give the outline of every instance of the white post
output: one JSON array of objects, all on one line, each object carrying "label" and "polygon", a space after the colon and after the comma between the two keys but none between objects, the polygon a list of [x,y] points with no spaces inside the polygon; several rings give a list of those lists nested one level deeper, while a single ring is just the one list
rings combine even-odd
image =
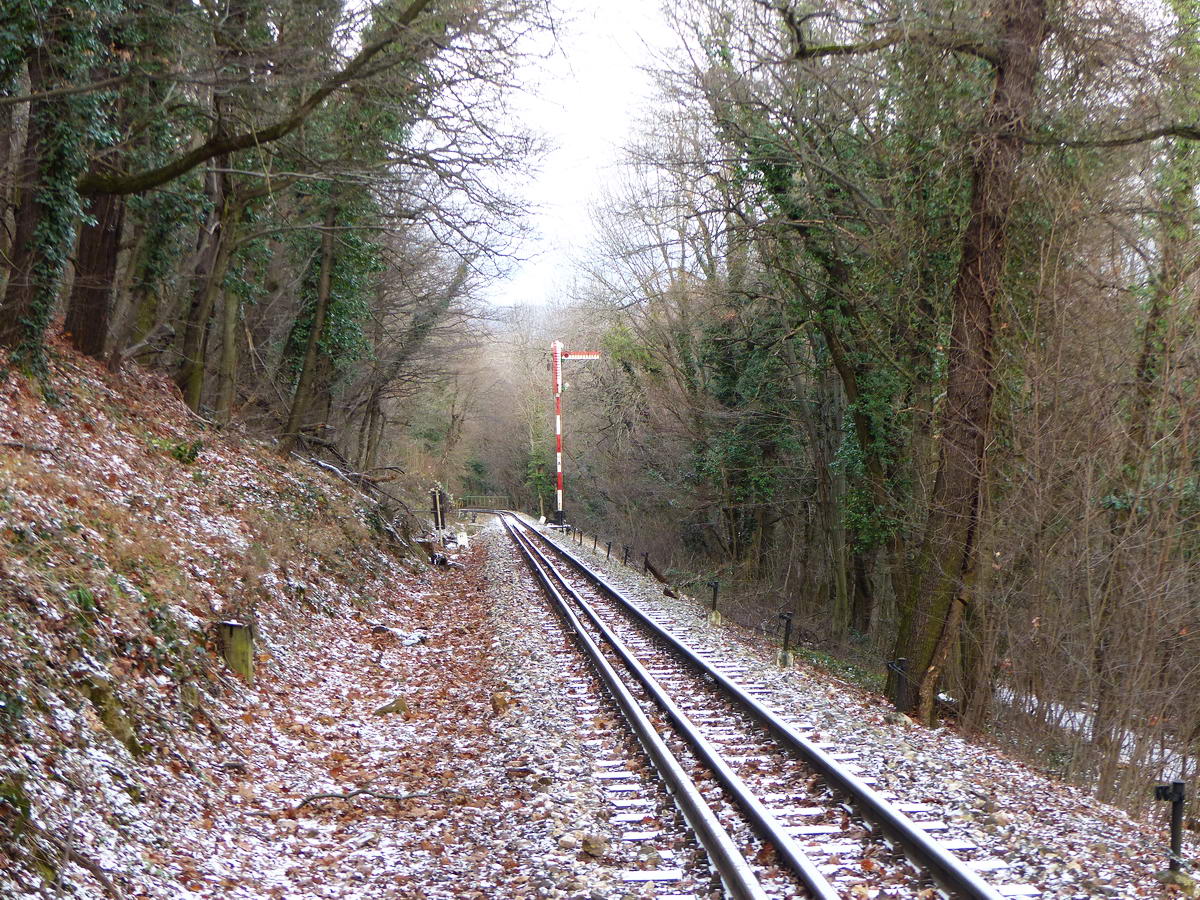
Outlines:
[{"label": "white post", "polygon": [[564,494],[563,461],[562,409],[561,395],[562,391],[562,360],[567,359],[600,359],[600,351],[564,351],[561,341],[555,340],[552,344],[552,373],[555,402],[556,468],[556,524],[561,527],[565,524],[563,498]]},{"label": "white post", "polygon": [[563,478],[562,455],[563,450],[561,394],[562,386],[561,366],[562,346],[561,342],[556,340],[552,343],[555,408],[556,464],[556,524],[560,526],[564,525],[563,492]]}]

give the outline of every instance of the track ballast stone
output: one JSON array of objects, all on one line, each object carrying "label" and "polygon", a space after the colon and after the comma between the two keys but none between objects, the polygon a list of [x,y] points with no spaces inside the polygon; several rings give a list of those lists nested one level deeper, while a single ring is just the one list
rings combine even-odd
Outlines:
[{"label": "track ballast stone", "polygon": [[[686,624],[671,627],[672,633],[706,656],[746,668],[736,680],[743,685],[763,685],[772,691],[760,699],[778,713],[802,714],[818,726],[815,737],[855,751],[863,772],[878,777],[877,790],[894,792],[898,802],[923,804],[964,831],[988,855],[1011,864],[1010,876],[1038,887],[1040,897],[1079,900],[1100,897],[1161,897],[1164,889],[1154,876],[1166,867],[1165,824],[1139,820],[1021,762],[1010,759],[995,748],[973,742],[949,728],[928,729],[899,719],[886,700],[803,663],[784,671],[775,666],[775,650],[753,631],[728,622],[715,627],[707,623],[704,606],[692,599],[665,597],[659,584],[615,558],[605,560],[604,549],[557,540],[567,550],[604,575],[609,582],[649,615]],[[1200,850],[1190,832],[1185,840],[1184,858],[1195,859]]]}]

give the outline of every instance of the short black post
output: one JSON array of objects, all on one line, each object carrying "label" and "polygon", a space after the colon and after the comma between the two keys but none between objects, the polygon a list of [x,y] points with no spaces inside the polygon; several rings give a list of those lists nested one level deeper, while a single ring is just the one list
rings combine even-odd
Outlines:
[{"label": "short black post", "polygon": [[628,559],[629,553],[631,549],[629,545],[623,545],[624,551],[623,557],[622,564],[626,566],[628,565]]},{"label": "short black post", "polygon": [[597,545],[598,541],[598,535],[594,534],[593,539],[593,552],[597,551],[596,550]]},{"label": "short black post", "polygon": [[606,547],[606,560],[610,559],[611,555],[612,541],[608,541]]},{"label": "short black post", "polygon": [[790,651],[790,642],[793,616],[792,612],[786,612],[780,615],[784,622],[783,651],[785,655]]},{"label": "short black post", "polygon": [[1172,803],[1170,829],[1170,849],[1169,870],[1174,871],[1181,871],[1182,838],[1184,806],[1186,797],[1185,782],[1181,780],[1174,780],[1169,784],[1158,785],[1155,789],[1155,799],[1161,801],[1168,801]]},{"label": "short black post", "polygon": [[649,571],[648,556],[648,551],[643,553],[643,572],[645,573]]},{"label": "short black post", "polygon": [[707,583],[712,590],[712,607],[711,605],[712,612],[716,612],[717,608],[719,587],[719,580],[712,580]]},{"label": "short black post", "polygon": [[896,660],[890,661],[886,664],[887,669],[894,674],[896,679],[895,708],[903,712],[907,712],[909,699],[908,660],[904,658],[897,658]]}]

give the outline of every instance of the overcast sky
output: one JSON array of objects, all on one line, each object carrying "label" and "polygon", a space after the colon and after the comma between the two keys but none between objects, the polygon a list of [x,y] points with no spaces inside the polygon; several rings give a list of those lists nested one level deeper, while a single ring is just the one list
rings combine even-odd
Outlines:
[{"label": "overcast sky", "polygon": [[645,112],[653,92],[650,77],[640,69],[649,63],[657,51],[671,45],[673,38],[656,0],[554,0],[562,21],[558,45],[551,57],[530,71],[527,92],[513,100],[514,109],[530,127],[545,134],[551,148],[524,196],[539,209],[530,220],[531,234],[519,253],[529,261],[516,265],[510,278],[496,283],[487,294],[492,303],[503,306],[547,303],[571,285],[572,266],[593,238],[589,207],[614,176],[621,148],[636,134],[638,119]]}]

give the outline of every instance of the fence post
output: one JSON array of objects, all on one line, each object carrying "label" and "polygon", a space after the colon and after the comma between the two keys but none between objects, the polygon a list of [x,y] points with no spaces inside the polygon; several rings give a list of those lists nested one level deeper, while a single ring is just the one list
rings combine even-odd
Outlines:
[{"label": "fence post", "polygon": [[1186,797],[1184,781],[1177,779],[1168,784],[1157,785],[1155,789],[1155,800],[1171,802],[1169,872],[1181,872],[1182,839],[1184,806]]},{"label": "fence post", "polygon": [[908,662],[907,658],[898,658],[886,663],[886,668],[895,674],[897,687],[895,705],[896,709],[902,712],[908,712],[909,696]]},{"label": "fence post", "polygon": [[793,613],[789,612],[781,613],[784,624],[783,646],[778,657],[778,665],[782,668],[787,668],[791,667],[793,660],[793,655],[790,649],[790,643],[793,617]]},{"label": "fence post", "polygon": [[719,625],[722,620],[721,614],[718,610],[718,605],[719,580],[708,581],[708,585],[712,590],[711,610],[708,614],[708,622],[713,625]]}]

